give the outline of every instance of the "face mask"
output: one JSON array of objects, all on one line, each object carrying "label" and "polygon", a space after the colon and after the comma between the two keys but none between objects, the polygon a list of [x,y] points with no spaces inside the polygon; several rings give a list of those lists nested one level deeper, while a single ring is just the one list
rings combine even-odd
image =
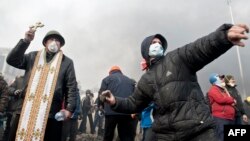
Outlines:
[{"label": "face mask", "polygon": [[218,77],[217,76],[217,80],[214,84],[222,88],[224,88],[226,86],[225,82],[224,82]]},{"label": "face mask", "polygon": [[52,53],[57,53],[59,49],[55,41],[52,41],[48,46],[48,50]]},{"label": "face mask", "polygon": [[163,49],[163,48],[161,44],[157,43],[153,43],[155,44],[151,44],[149,48],[149,55],[150,57],[154,57],[163,56],[163,52],[164,54]]},{"label": "face mask", "polygon": [[235,85],[235,83],[228,83],[228,85],[230,85],[232,87],[236,86]]},{"label": "face mask", "polygon": [[223,82],[219,85],[221,85],[221,87],[225,87],[226,86],[225,82]]}]

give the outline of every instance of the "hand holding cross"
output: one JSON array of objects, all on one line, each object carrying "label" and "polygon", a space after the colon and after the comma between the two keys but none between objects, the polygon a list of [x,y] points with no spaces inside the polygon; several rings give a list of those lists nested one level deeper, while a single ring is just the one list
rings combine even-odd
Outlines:
[{"label": "hand holding cross", "polygon": [[26,32],[25,35],[24,41],[28,43],[29,43],[33,40],[35,35],[35,30],[36,32],[37,28],[40,28],[44,26],[45,25],[40,22],[38,22],[34,25],[32,25],[29,27],[29,31]]}]

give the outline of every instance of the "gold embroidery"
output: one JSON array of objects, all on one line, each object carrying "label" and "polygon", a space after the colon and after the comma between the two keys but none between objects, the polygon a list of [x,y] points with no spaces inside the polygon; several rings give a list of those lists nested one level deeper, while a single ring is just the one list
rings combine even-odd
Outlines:
[{"label": "gold embroidery", "polygon": [[41,137],[41,133],[42,134],[40,130],[41,129],[38,129],[34,131],[33,136],[33,138],[34,136],[36,140]]},{"label": "gold embroidery", "polygon": [[[27,112],[29,115],[29,120],[24,123],[28,123],[27,126],[26,133],[22,139],[20,140],[32,140],[33,137],[38,138],[40,139],[38,140],[43,140],[48,118],[49,113],[54,93],[57,80],[61,64],[63,54],[61,50],[55,57],[56,58],[54,63],[51,63],[44,66],[40,65],[37,68],[38,61],[40,57],[41,52],[39,52],[34,63],[36,67],[33,67],[27,90],[27,93],[24,101],[24,105],[22,111],[18,128],[19,133],[20,131],[21,126],[20,122],[21,123],[23,119],[23,115],[25,115],[24,110],[27,104],[29,99],[33,98],[31,109]],[[39,112],[41,107],[41,103],[48,101],[46,105],[44,106],[48,107],[44,110],[46,110],[45,115],[40,115]],[[39,125],[39,130],[35,129],[37,122],[38,116],[42,116],[42,123],[41,128]],[[32,83],[35,77],[36,72],[41,71],[43,71],[37,75],[39,76],[38,80],[37,77],[38,83],[37,87],[34,83]],[[33,94],[29,96],[27,94],[32,90],[31,87],[37,88],[35,90],[35,94],[31,93]],[[44,94],[46,90],[45,87],[48,86],[49,88],[49,95]],[[52,77],[52,85],[48,85],[51,80]],[[47,75],[50,73],[55,73],[51,75]],[[16,137],[16,141],[17,139],[19,137]],[[16,135],[20,136],[19,134]],[[47,78],[50,77],[50,79]]]},{"label": "gold embroidery", "polygon": [[51,75],[53,72],[54,74],[55,69],[53,66],[50,70]]},{"label": "gold embroidery", "polygon": [[39,71],[42,69],[42,65],[38,65],[37,68],[38,72]]},{"label": "gold embroidery", "polygon": [[28,100],[30,101],[34,99],[34,94],[30,94],[32,95],[29,95]]},{"label": "gold embroidery", "polygon": [[48,100],[48,96],[46,95],[44,95],[43,98],[42,98],[44,103]]},{"label": "gold embroidery", "polygon": [[20,136],[20,139],[23,139],[25,135],[26,135],[25,130],[23,127],[20,132],[19,130],[18,134],[17,132],[18,136]]}]

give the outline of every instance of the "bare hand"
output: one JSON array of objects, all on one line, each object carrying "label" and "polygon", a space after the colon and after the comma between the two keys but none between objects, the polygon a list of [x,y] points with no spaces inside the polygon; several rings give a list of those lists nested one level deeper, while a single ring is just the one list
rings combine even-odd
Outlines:
[{"label": "bare hand", "polygon": [[228,30],[227,36],[229,41],[230,41],[235,45],[237,45],[243,47],[246,45],[242,42],[241,43],[241,39],[243,39],[247,40],[248,38],[248,36],[244,33],[248,33],[249,31],[249,27],[247,25],[243,24],[237,24],[233,26]]},{"label": "bare hand", "polygon": [[111,90],[105,90],[107,91],[103,91],[101,95],[101,97],[104,97],[101,99],[105,98],[104,101],[105,102],[111,105],[114,105],[116,103],[115,98],[111,92],[109,91]]},{"label": "bare hand", "polygon": [[33,28],[31,26],[28,31],[25,33],[25,38],[23,39],[27,42],[31,42],[34,38],[35,34],[35,30],[31,29]]},{"label": "bare hand", "polygon": [[15,89],[14,95],[19,95],[23,92],[22,91],[21,89],[17,89],[16,91]]},{"label": "bare hand", "polygon": [[246,123],[248,123],[248,118],[244,113],[243,117],[243,121]]},{"label": "bare hand", "polygon": [[65,109],[60,110],[63,111],[65,115],[66,120],[67,119],[71,118],[72,114],[71,112]]}]

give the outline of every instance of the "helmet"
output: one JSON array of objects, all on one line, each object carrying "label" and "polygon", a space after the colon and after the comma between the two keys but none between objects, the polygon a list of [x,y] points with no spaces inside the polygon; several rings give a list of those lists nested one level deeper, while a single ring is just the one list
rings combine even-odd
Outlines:
[{"label": "helmet", "polygon": [[65,43],[65,41],[61,34],[57,31],[53,30],[52,30],[48,32],[45,36],[43,40],[43,45],[45,46],[46,41],[50,38],[48,37],[54,37],[58,38],[59,42],[60,41],[62,47]]}]

